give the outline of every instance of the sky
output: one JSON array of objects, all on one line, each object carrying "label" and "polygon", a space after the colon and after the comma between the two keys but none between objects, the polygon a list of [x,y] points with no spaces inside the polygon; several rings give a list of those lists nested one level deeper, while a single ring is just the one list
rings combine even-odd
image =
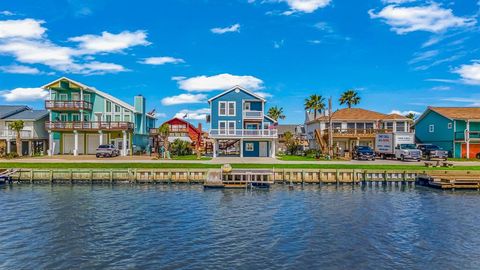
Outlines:
[{"label": "sky", "polygon": [[334,109],[342,108],[337,101],[343,91],[354,88],[362,98],[359,107],[386,113],[423,112],[427,106],[480,106],[480,39],[479,30],[480,0],[433,1],[415,0],[222,0],[123,1],[115,0],[17,0],[13,1],[0,1],[0,104],[24,104],[42,110],[47,93],[40,87],[62,76],[67,77],[111,94],[132,104],[134,95],[141,94],[146,97],[148,110],[155,109],[159,124],[175,116],[185,116],[193,122],[203,121],[208,110],[207,99],[235,85],[240,85],[267,98],[267,108],[273,106],[282,107],[287,118],[279,123],[298,124],[304,122],[304,99],[313,94],[332,97]]}]

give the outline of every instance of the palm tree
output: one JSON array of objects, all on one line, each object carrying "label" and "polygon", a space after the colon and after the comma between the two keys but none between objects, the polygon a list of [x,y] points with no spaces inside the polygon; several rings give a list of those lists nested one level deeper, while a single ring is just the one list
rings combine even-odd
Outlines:
[{"label": "palm tree", "polygon": [[21,135],[21,131],[24,127],[24,122],[21,120],[17,120],[9,124],[10,129],[12,129],[16,134],[16,148],[18,156],[22,156],[22,148]]},{"label": "palm tree", "polygon": [[411,112],[407,114],[404,116],[412,120],[415,120],[416,116],[414,113]]},{"label": "palm tree", "polygon": [[271,118],[277,121],[280,119],[285,119],[286,117],[283,113],[283,109],[284,108],[275,106],[270,108],[269,109],[267,115]]},{"label": "palm tree", "polygon": [[348,108],[351,108],[353,104],[354,105],[358,105],[360,102],[361,98],[359,97],[357,92],[353,90],[346,90],[341,96],[339,100],[341,106],[342,105],[347,104]]},{"label": "palm tree", "polygon": [[167,123],[163,123],[158,129],[158,133],[160,136],[163,142],[164,147],[166,153],[169,149],[169,143],[168,138],[170,134],[170,125]]},{"label": "palm tree", "polygon": [[305,109],[311,113],[313,110],[314,115],[314,119],[318,118],[317,117],[317,112],[320,113],[325,109],[325,99],[320,95],[314,94],[309,97],[310,98],[305,99],[305,105],[304,103]]}]

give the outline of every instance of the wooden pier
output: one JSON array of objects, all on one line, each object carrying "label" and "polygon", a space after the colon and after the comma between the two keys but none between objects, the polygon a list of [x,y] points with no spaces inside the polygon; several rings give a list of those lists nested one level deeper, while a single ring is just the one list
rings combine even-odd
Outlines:
[{"label": "wooden pier", "polygon": [[[333,185],[362,185],[399,184],[415,184],[444,189],[466,188],[471,189],[480,189],[480,171],[438,170],[416,170],[408,171],[386,170],[359,170],[337,169],[285,169],[267,170],[263,169],[237,170],[238,173],[229,174],[226,182],[221,180],[221,171],[217,169],[103,169],[92,170],[86,169],[47,169],[43,170],[33,169],[17,169],[10,176],[14,182],[27,183],[79,183],[97,184],[108,183],[169,184],[179,183],[192,184],[204,184],[210,187],[225,187],[225,184],[235,187],[245,187],[245,183],[255,181],[263,181],[269,184],[287,184],[291,185],[302,184]],[[252,177],[254,175],[264,175],[262,179]]]}]

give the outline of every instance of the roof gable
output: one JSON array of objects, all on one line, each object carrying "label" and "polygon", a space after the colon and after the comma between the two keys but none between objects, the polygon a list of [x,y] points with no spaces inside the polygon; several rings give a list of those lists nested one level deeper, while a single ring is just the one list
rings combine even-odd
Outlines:
[{"label": "roof gable", "polygon": [[200,130],[193,125],[189,122],[183,119],[176,117],[173,118],[169,120],[164,122],[165,123],[171,124],[176,122],[180,122],[187,125],[189,128],[193,129],[196,133],[200,134],[201,133]]},{"label": "roof gable", "polygon": [[242,91],[247,94],[264,102],[266,101],[264,98],[259,95],[252,92],[242,87],[237,85],[213,97],[208,100],[209,103],[214,100],[233,91],[237,90]]}]

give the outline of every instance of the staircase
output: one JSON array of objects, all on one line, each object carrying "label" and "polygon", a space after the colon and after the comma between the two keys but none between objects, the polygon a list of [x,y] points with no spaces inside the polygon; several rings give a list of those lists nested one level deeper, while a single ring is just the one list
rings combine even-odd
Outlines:
[{"label": "staircase", "polygon": [[326,141],[324,135],[323,137],[319,129],[315,129],[315,137],[320,147],[324,152],[328,149],[328,145]]},{"label": "staircase", "polygon": [[241,140],[228,140],[228,141],[220,143],[219,145],[219,149],[224,150],[225,150],[232,146]]}]

